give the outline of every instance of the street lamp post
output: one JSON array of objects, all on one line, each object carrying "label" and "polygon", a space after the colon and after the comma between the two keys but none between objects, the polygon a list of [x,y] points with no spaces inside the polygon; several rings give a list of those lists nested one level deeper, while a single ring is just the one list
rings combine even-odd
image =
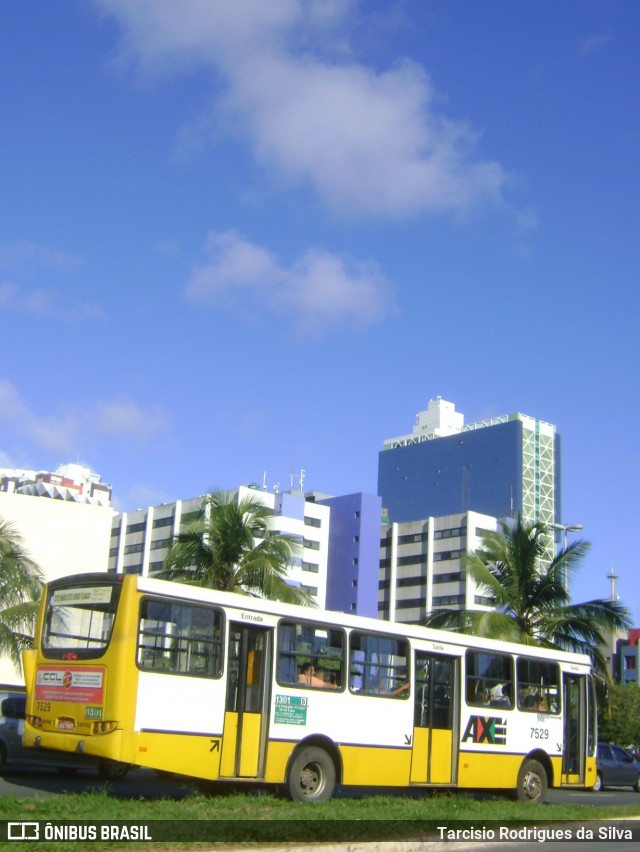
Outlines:
[{"label": "street lamp post", "polygon": [[[567,536],[568,532],[580,532],[584,527],[580,524],[570,524],[552,523],[548,525],[551,530],[563,532],[563,550],[566,550],[567,546]],[[565,565],[563,572],[563,584],[565,592],[568,592],[568,573]]]}]

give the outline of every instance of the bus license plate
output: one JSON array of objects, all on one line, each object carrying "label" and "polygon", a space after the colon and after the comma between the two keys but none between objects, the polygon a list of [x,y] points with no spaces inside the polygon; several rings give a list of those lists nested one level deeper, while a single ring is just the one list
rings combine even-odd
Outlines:
[{"label": "bus license plate", "polygon": [[61,730],[74,730],[74,721],[70,719],[60,719],[58,723],[58,728]]}]

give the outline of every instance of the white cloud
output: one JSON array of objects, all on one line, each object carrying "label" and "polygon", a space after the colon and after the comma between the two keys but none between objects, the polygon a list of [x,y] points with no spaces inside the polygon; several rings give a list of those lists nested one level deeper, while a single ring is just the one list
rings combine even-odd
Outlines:
[{"label": "white cloud", "polygon": [[23,268],[44,267],[68,271],[74,270],[83,264],[78,256],[60,250],[47,244],[43,244],[26,241],[17,241],[10,243],[0,243],[0,263],[6,266]]},{"label": "white cloud", "polygon": [[42,288],[27,289],[16,285],[10,282],[5,282],[0,285],[0,304],[11,310],[33,316],[54,319],[69,323],[76,323],[86,320],[105,319],[105,314],[99,306],[87,303],[63,303],[58,293]]},{"label": "white cloud", "polygon": [[[327,205],[344,213],[374,216],[403,216],[426,210],[465,210],[480,200],[499,198],[507,179],[499,163],[478,161],[473,154],[475,135],[463,122],[454,122],[439,114],[433,102],[431,84],[424,70],[414,62],[400,60],[396,67],[382,72],[343,58],[348,34],[346,13],[352,4],[331,4],[329,16],[317,14],[324,4],[310,0],[281,0],[276,3],[252,0],[181,0],[98,0],[101,8],[118,19],[124,28],[123,55],[134,57],[147,72],[169,72],[207,65],[219,72],[223,86],[217,109],[238,128],[242,128],[257,160],[286,179],[311,184]],[[333,33],[340,57],[327,58],[311,48],[316,42],[326,48],[327,40],[305,38],[314,27]],[[293,49],[304,43],[304,56]]]},{"label": "white cloud", "polygon": [[330,327],[346,324],[359,325],[380,321],[393,307],[393,297],[389,284],[374,263],[363,264],[317,249],[309,250],[289,267],[284,266],[266,248],[250,243],[235,231],[211,235],[207,241],[208,261],[194,272],[187,288],[188,297],[194,302],[208,304],[223,302],[241,310],[246,310],[248,302],[276,313],[292,316],[299,331],[320,335]]},{"label": "white cloud", "polygon": [[127,398],[112,400],[102,400],[88,404],[84,408],[67,406],[63,414],[37,412],[25,402],[17,389],[9,380],[0,378],[0,427],[43,450],[64,455],[74,455],[88,445],[105,438],[129,441],[147,441],[168,429],[168,417],[160,406],[145,408]]},{"label": "white cloud", "polygon": [[144,441],[164,432],[168,425],[168,419],[165,411],[159,406],[144,408],[128,397],[122,397],[115,400],[100,400],[96,403],[90,416],[90,422],[97,432],[108,437],[121,438]]},{"label": "white cloud", "polygon": [[598,53],[614,39],[613,34],[606,32],[588,37],[583,40],[579,47],[578,53],[580,57],[587,57]]},{"label": "white cloud", "polygon": [[[62,297],[53,288],[40,286],[30,287],[15,284],[13,280],[0,282],[0,304],[16,312],[73,323],[89,319],[104,319],[104,312],[97,305],[72,301]],[[73,272],[82,265],[81,259],[70,253],[61,251],[49,245],[23,241],[9,243],[0,243],[0,267],[10,272],[11,279],[17,276],[29,278],[38,275],[49,278],[52,272],[65,274]]]},{"label": "white cloud", "polygon": [[79,430],[77,419],[66,414],[62,416],[36,414],[22,399],[16,388],[7,379],[0,379],[0,425],[6,426],[8,430],[41,448],[48,451],[69,453],[75,449]]}]

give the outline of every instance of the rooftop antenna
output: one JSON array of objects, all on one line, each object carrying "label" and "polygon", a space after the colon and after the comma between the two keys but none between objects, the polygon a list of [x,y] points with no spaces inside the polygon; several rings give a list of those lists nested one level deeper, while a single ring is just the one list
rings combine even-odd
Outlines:
[{"label": "rooftop antenna", "polygon": [[268,472],[264,471],[263,472],[262,490],[266,492],[267,488],[266,477],[267,479],[267,473]]},{"label": "rooftop antenna", "polygon": [[611,589],[610,598],[612,602],[618,600],[618,595],[617,597],[615,586],[617,578],[618,580],[618,575],[614,572],[613,567],[610,572],[607,576],[611,583]]},{"label": "rooftop antenna", "polygon": [[304,481],[306,474],[306,470],[302,469],[301,470],[299,476],[299,490],[302,494],[303,490],[303,487]]}]

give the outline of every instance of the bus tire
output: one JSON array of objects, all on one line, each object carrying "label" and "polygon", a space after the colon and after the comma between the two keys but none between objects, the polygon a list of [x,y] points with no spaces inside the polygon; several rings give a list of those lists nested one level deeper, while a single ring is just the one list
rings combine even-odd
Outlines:
[{"label": "bus tire", "polygon": [[120,781],[125,777],[131,768],[131,764],[104,758],[100,760],[98,768],[99,774],[104,780],[111,781]]},{"label": "bus tire", "polygon": [[288,796],[294,801],[315,803],[329,800],[332,796],[335,788],[336,772],[334,763],[329,754],[321,748],[313,747],[304,747],[294,755],[287,774],[286,789]]},{"label": "bus tire", "polygon": [[516,792],[516,797],[518,801],[530,803],[540,803],[544,802],[548,785],[546,772],[544,768],[538,761],[529,759],[524,761],[519,771]]}]

